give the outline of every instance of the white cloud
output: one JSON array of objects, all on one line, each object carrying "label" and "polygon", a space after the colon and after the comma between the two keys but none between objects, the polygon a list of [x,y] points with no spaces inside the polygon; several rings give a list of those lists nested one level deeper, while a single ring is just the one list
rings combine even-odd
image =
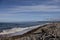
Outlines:
[{"label": "white cloud", "polygon": [[12,13],[25,12],[41,12],[39,11],[46,12],[60,12],[60,6],[51,5],[47,6],[49,5],[38,5],[34,6],[16,6],[13,8],[7,8],[3,10],[5,11],[0,13]]},{"label": "white cloud", "polygon": [[8,14],[4,13],[6,14],[0,14],[0,16],[13,16],[13,14]]},{"label": "white cloud", "polygon": [[[38,13],[38,11],[47,12],[59,12],[60,11],[60,7],[58,6],[54,6],[50,5],[52,6],[44,5],[39,5],[35,6],[16,6],[13,8],[8,8],[4,10],[8,10],[9,11],[5,11],[5,12],[10,13],[23,12],[33,12],[37,11]],[[3,13],[4,13],[4,12],[3,12]]]},{"label": "white cloud", "polygon": [[52,0],[55,2],[60,2],[60,0]]}]

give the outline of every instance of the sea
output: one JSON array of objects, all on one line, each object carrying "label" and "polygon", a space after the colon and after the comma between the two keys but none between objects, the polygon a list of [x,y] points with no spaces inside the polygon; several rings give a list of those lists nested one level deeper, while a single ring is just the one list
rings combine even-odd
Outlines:
[{"label": "sea", "polygon": [[50,23],[52,21],[38,21],[30,22],[32,21],[28,22],[9,22],[11,23],[7,22],[9,23],[5,22],[0,22],[0,32],[3,32],[1,31],[6,30],[14,28],[24,28],[33,26],[38,25],[45,24],[46,23]]}]

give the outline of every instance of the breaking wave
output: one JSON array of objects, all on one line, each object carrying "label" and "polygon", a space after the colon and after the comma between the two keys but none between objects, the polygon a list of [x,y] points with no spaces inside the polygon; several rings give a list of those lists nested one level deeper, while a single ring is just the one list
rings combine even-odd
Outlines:
[{"label": "breaking wave", "polygon": [[22,31],[29,28],[30,27],[22,28],[18,27],[20,28],[15,28],[4,30],[0,33],[1,34],[8,34],[18,32]]},{"label": "breaking wave", "polygon": [[3,30],[0,34],[0,35],[3,34],[7,34],[14,33],[26,30],[27,29],[31,29],[41,26],[39,25],[37,26],[36,24],[36,26],[26,27],[25,28],[17,27],[11,29]]},{"label": "breaking wave", "polygon": [[16,27],[11,29],[3,30],[0,34],[0,35],[3,34],[7,34],[14,33],[26,30],[27,29],[31,29],[39,27],[43,25],[50,24],[48,23],[40,25],[39,25],[28,27],[23,28],[19,27],[18,28]]}]

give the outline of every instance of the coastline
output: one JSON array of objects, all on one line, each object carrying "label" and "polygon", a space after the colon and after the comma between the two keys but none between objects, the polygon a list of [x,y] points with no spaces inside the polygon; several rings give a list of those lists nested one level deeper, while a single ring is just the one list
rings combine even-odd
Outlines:
[{"label": "coastline", "polygon": [[[18,31],[14,33],[8,33],[9,31],[6,33],[0,33],[0,36],[7,37],[9,37],[9,35],[12,36],[21,35],[25,33],[34,29],[39,27],[42,26],[49,24],[51,23],[46,23],[44,24],[38,25],[29,27],[24,30]],[[23,27],[23,29],[24,29],[24,28]],[[24,32],[24,33],[23,33],[23,32]]]}]

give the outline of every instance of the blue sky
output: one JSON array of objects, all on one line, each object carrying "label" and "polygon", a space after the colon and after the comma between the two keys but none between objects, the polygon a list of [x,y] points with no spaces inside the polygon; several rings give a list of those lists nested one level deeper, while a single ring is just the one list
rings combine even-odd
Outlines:
[{"label": "blue sky", "polygon": [[60,0],[0,0],[0,22],[16,22],[29,21],[46,21],[51,19],[51,20],[55,19],[59,20],[60,14]]}]

